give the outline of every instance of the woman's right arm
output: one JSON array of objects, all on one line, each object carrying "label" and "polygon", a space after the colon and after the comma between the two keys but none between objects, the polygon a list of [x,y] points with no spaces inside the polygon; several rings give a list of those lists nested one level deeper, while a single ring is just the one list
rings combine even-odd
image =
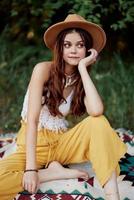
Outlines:
[{"label": "woman's right arm", "polygon": [[[50,63],[46,62],[48,63],[43,62],[36,65],[33,71],[29,86],[29,93],[28,108],[27,119],[26,138],[26,170],[31,169],[37,169],[36,158],[36,152],[37,134],[37,129],[40,111],[41,110],[42,96],[43,88],[44,84],[49,78],[50,67]],[[35,192],[37,187],[38,181],[38,176],[37,172],[33,171],[29,171],[29,172],[24,173],[23,182],[23,187],[30,192],[33,193]]]}]

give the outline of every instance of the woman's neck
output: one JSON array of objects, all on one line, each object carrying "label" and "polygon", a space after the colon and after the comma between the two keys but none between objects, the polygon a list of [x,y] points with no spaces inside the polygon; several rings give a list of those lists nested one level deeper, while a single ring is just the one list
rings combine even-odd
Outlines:
[{"label": "woman's neck", "polygon": [[65,68],[65,74],[67,75],[71,75],[75,73],[77,67],[76,66],[66,65]]}]

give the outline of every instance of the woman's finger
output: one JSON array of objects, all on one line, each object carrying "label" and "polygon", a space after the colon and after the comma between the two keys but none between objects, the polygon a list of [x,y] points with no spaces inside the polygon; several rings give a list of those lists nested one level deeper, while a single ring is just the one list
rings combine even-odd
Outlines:
[{"label": "woman's finger", "polygon": [[92,53],[90,54],[93,54],[93,57],[97,57],[98,56],[98,52],[94,49],[87,50]]},{"label": "woman's finger", "polygon": [[32,193],[36,193],[37,185],[34,181],[32,184],[31,191]]},{"label": "woman's finger", "polygon": [[29,192],[33,191],[32,190],[32,183],[28,182],[25,181],[24,184],[24,189],[28,191]]},{"label": "woman's finger", "polygon": [[30,184],[27,184],[27,191],[30,193],[32,193],[32,186],[33,188],[32,183],[28,183]]},{"label": "woman's finger", "polygon": [[31,193],[35,193],[36,191],[37,186],[35,182],[31,182],[33,183],[25,183],[24,188],[26,190]]},{"label": "woman's finger", "polygon": [[28,183],[25,182],[24,185],[24,189],[27,190],[28,190]]},{"label": "woman's finger", "polygon": [[88,56],[90,56],[94,59],[95,57],[96,59],[98,54],[97,51],[94,49],[90,49],[91,54]]}]

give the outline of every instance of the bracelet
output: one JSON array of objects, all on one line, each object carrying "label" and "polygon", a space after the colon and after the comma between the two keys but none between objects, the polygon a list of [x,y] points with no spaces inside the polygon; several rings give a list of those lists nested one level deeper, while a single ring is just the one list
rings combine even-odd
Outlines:
[{"label": "bracelet", "polygon": [[24,173],[31,171],[39,172],[38,171],[37,169],[26,169],[28,170],[24,170]]}]

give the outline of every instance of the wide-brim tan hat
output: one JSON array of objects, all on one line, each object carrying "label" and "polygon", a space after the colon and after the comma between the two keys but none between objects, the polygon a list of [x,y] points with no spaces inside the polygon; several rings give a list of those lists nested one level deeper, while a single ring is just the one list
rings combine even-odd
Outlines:
[{"label": "wide-brim tan hat", "polygon": [[93,47],[91,47],[95,49],[99,52],[102,50],[105,45],[106,41],[106,35],[103,29],[98,25],[94,23],[90,22],[86,20],[82,17],[80,15],[74,14],[69,14],[64,21],[57,23],[49,27],[44,34],[44,41],[47,47],[53,50],[55,45],[56,39],[59,33],[64,30],[70,28],[80,28],[85,30],[92,36],[93,40]]}]

